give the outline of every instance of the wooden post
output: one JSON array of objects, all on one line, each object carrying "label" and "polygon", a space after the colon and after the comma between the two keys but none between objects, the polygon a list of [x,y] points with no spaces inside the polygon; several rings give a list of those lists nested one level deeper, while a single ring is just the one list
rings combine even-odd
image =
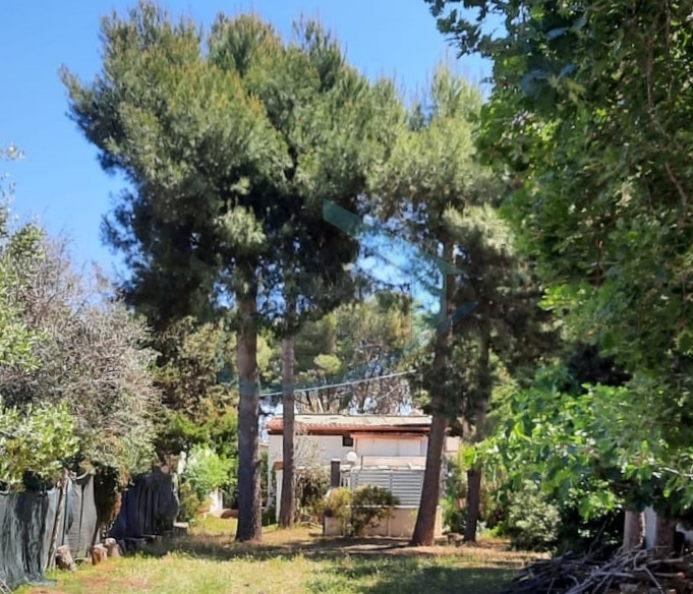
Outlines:
[{"label": "wooden post", "polygon": [[339,488],[341,481],[341,461],[338,459],[332,459],[330,469],[330,488]]},{"label": "wooden post", "polygon": [[52,569],[55,565],[57,549],[58,534],[62,523],[64,513],[64,509],[66,505],[66,494],[69,477],[68,470],[63,467],[58,485],[59,487],[59,493],[56,513],[54,523],[52,530],[51,539],[48,555],[46,570]]}]

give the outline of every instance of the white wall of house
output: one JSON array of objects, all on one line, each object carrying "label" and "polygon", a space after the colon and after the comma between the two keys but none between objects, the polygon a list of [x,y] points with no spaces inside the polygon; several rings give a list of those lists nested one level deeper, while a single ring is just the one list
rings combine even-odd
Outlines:
[{"label": "white wall of house", "polygon": [[[348,452],[355,450],[353,446],[343,446],[343,441],[342,436],[322,435],[302,435],[297,437],[296,449],[300,450],[304,448],[319,453],[320,460],[325,464],[329,464],[333,458],[343,459]],[[282,435],[269,435],[268,442],[268,458],[270,465],[275,461],[283,459]],[[301,446],[297,443],[302,441]]]},{"label": "white wall of house", "polygon": [[224,508],[223,503],[223,495],[220,489],[214,489],[209,496],[211,502],[210,507],[209,513],[212,515],[220,515],[223,511]]},{"label": "white wall of house", "polygon": [[456,436],[454,437],[447,436],[445,440],[445,454],[452,455],[456,454],[459,450],[461,442],[461,438]]},{"label": "white wall of house", "polygon": [[427,440],[426,436],[379,436],[357,436],[354,440],[354,451],[360,456],[395,457],[403,456],[412,457],[418,457],[426,454]]}]

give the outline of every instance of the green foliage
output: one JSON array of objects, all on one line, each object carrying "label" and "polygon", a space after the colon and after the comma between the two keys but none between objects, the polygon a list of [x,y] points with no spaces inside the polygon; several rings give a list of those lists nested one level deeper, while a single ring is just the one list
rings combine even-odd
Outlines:
[{"label": "green foliage", "polygon": [[[608,475],[618,476],[628,487],[627,491],[637,498],[631,479],[639,466],[633,465],[627,431],[638,431],[642,424],[630,425],[635,420],[629,414],[628,393],[626,389],[598,386],[576,396],[561,392],[560,387],[568,378],[559,366],[542,372],[531,390],[517,392],[513,402],[513,414],[493,439],[488,440],[480,449],[493,463],[502,465],[515,488],[520,488],[526,479],[541,477],[543,489],[556,495],[559,499],[576,501],[585,518],[615,506],[618,500],[617,493],[611,490],[607,480]],[[613,437],[614,426],[622,430],[621,438],[617,440]]]},{"label": "green foliage", "polygon": [[328,470],[316,464],[307,465],[309,466],[297,468],[295,473],[296,487],[296,513],[299,518],[301,514],[306,514],[311,516],[315,516],[323,511],[324,498],[329,488],[330,479]]},{"label": "green foliage", "polygon": [[232,465],[228,460],[224,460],[208,447],[202,446],[194,446],[190,452],[183,475],[183,480],[190,485],[200,501],[204,501],[215,488],[222,488],[230,486],[232,480],[230,476]]},{"label": "green foliage", "polygon": [[[466,499],[468,495],[468,480],[467,471],[478,463],[476,450],[472,444],[463,443],[456,458],[448,460],[447,472],[444,479],[442,504],[443,516],[443,523],[449,531],[457,533],[464,533],[467,519],[468,509],[466,503]],[[504,504],[498,496],[504,484],[505,477],[498,467],[494,467],[492,472],[487,472],[481,482],[480,493],[479,520],[488,529],[494,529],[498,523],[504,518],[507,511]]]},{"label": "green foliage", "polygon": [[128,474],[124,474],[121,469],[103,465],[96,463],[94,470],[94,498],[99,525],[104,529],[108,530],[116,519],[119,512],[122,501],[122,490],[127,487],[130,477]]},{"label": "green foliage", "polygon": [[[380,291],[362,301],[346,304],[318,320],[304,324],[297,334],[295,343],[297,380],[301,382],[318,383],[322,382],[337,383],[356,378],[381,376],[405,369],[406,362],[391,356],[412,341],[412,324],[409,297],[393,291]],[[322,390],[317,395],[296,393],[302,411],[342,412],[348,410],[374,414],[397,414],[401,405],[410,402],[409,392],[400,377]]]},{"label": "green foliage", "polygon": [[364,486],[354,490],[351,505],[350,525],[352,534],[358,536],[362,535],[366,528],[377,526],[379,522],[391,516],[393,511],[393,508],[399,504],[399,500],[387,489],[375,486]]},{"label": "green foliage", "polygon": [[383,520],[391,516],[394,507],[399,504],[399,500],[387,489],[375,486],[362,486],[354,491],[344,488],[338,488],[330,491],[325,502],[325,516],[336,518],[341,521],[343,534],[355,536],[361,536],[367,528],[376,526]]},{"label": "green foliage", "polygon": [[[609,485],[596,491],[586,508],[608,507],[624,483],[636,484],[637,500],[665,498],[668,512],[691,501],[684,476],[690,471],[692,370],[688,322],[693,314],[690,248],[693,238],[690,198],[693,187],[689,156],[693,150],[693,135],[688,131],[691,113],[688,83],[692,2],[642,4],[635,2],[555,2],[551,0],[462,0],[462,6],[478,9],[476,22],[444,0],[429,0],[441,30],[456,37],[463,52],[476,51],[493,60],[495,88],[482,114],[479,146],[486,159],[507,176],[513,191],[504,211],[518,233],[521,249],[536,260],[543,281],[548,287],[544,305],[560,317],[566,336],[601,346],[605,355],[612,355],[631,377],[627,388],[611,390],[595,387],[590,404],[602,399],[610,406],[600,424],[581,399],[563,407],[562,421],[576,424],[573,448],[556,436],[566,469],[553,475],[566,485],[579,480],[581,468]],[[504,17],[505,31],[494,38],[485,27],[492,14]],[[604,465],[602,475],[588,468],[586,451],[593,449]],[[584,412],[590,428],[577,418]],[[539,432],[549,435],[541,422]]]},{"label": "green foliage", "polygon": [[[29,327],[22,315],[22,307],[17,298],[16,291],[21,282],[14,266],[14,260],[18,255],[34,253],[43,236],[43,232],[31,223],[14,229],[10,224],[11,212],[6,204],[0,204],[0,366],[14,366],[22,368],[28,372],[37,367],[38,363],[32,347],[41,339],[41,333]],[[0,173],[0,197],[9,202],[12,197],[10,188],[5,187]],[[0,149],[0,162],[6,154]],[[11,158],[14,153],[10,150],[7,154]]]},{"label": "green foliage", "polygon": [[[149,370],[153,353],[141,346],[147,337],[147,331],[138,319],[110,294],[110,286],[99,276],[89,278],[75,274],[65,240],[53,240],[34,224],[10,226],[8,222],[9,211],[0,207],[0,393],[6,406],[16,410],[17,415],[30,419],[39,411],[48,416],[50,411],[62,411],[63,405],[74,419],[65,429],[78,437],[81,459],[87,467],[96,462],[132,471],[149,469],[153,458],[151,413],[157,400],[157,394],[152,388]],[[73,457],[71,445],[59,459]],[[50,441],[55,437],[48,431],[46,439]],[[51,427],[58,421],[47,419]]]},{"label": "green foliage", "polygon": [[611,552],[615,551],[622,545],[625,514],[621,507],[603,511],[586,520],[582,516],[578,507],[570,502],[553,501],[553,505],[559,509],[560,520],[557,532],[558,550],[571,552],[576,554],[599,550],[607,555]]},{"label": "green foliage", "polygon": [[558,543],[558,533],[560,521],[560,514],[558,508],[551,504],[536,485],[530,481],[526,481],[520,490],[513,493],[511,502],[508,508],[507,516],[499,532],[509,537],[513,547],[520,550],[537,551],[553,551]]},{"label": "green foliage", "polygon": [[[286,43],[271,26],[250,15],[218,16],[210,30],[202,31],[189,20],[175,24],[166,11],[143,1],[124,18],[115,15],[103,20],[104,70],[88,85],[65,70],[62,79],[69,92],[71,113],[89,141],[98,147],[105,168],[123,172],[138,188],[135,194],[126,194],[107,225],[107,241],[123,251],[134,276],[125,288],[131,300],[156,324],[187,315],[214,316],[218,289],[234,293],[245,282],[268,289],[262,300],[262,323],[273,322],[284,313],[274,297],[274,290],[303,299],[300,314],[341,302],[341,266],[358,255],[358,244],[324,224],[321,205],[326,198],[356,212],[367,175],[389,132],[377,109],[393,97],[388,84],[372,84],[347,64],[337,42],[314,21],[297,22],[292,39]],[[168,216],[176,211],[178,226]],[[261,272],[266,282],[257,284]]]},{"label": "green foliage", "polygon": [[274,507],[273,502],[269,501],[269,496],[271,485],[267,482],[272,480],[272,476],[274,473],[269,472],[269,451],[263,451],[260,457],[261,489],[263,505],[263,508]]},{"label": "green foliage", "polygon": [[23,410],[5,407],[0,399],[0,462],[0,483],[6,488],[21,488],[26,471],[30,472],[49,484],[56,481],[67,460],[78,451],[79,441],[76,435],[76,425],[65,403],[54,405],[44,403],[28,406]]},{"label": "green foliage", "polygon": [[199,516],[199,510],[202,502],[192,485],[186,482],[183,482],[178,490],[179,506],[178,520],[182,522],[187,522],[194,524]]},{"label": "green foliage", "polygon": [[340,488],[331,489],[327,495],[324,507],[324,513],[326,517],[332,517],[340,520],[342,534],[349,534],[349,523],[351,516],[351,507],[353,500],[353,492],[347,488],[340,487]]},{"label": "green foliage", "polygon": [[457,458],[448,461],[447,473],[445,475],[443,486],[443,497],[442,501],[443,519],[443,524],[451,532],[463,534],[466,524],[466,512],[464,506],[459,504],[467,498],[467,479],[466,466],[464,463],[464,450],[462,449],[458,454]]},{"label": "green foliage", "polygon": [[259,421],[257,336],[263,326],[291,334],[296,326],[287,322],[283,304],[300,302],[297,319],[333,308],[352,294],[353,280],[342,269],[359,255],[358,242],[324,224],[323,203],[326,199],[355,212],[363,210],[367,176],[386,146],[389,130],[381,108],[396,100],[389,84],[373,84],[348,65],[337,42],[315,22],[299,22],[289,43],[255,15],[219,16],[207,32],[188,19],[175,24],[166,11],[149,2],[142,2],[124,18],[116,14],[102,21],[103,69],[89,85],[64,69],[62,79],[69,93],[71,114],[86,138],[98,148],[103,168],[123,174],[134,190],[125,193],[106,225],[106,241],[123,253],[131,274],[123,289],[128,299],[158,330],[189,314],[204,322],[226,312],[219,305],[231,297],[237,306],[232,315],[238,333],[239,421],[239,539],[259,537],[260,521],[256,429]]},{"label": "green foliage", "polygon": [[690,459],[685,449],[673,455],[668,450],[659,426],[645,425],[642,421],[648,414],[641,407],[646,400],[642,394],[632,395],[637,385],[631,381],[625,386],[589,385],[579,386],[578,377],[621,384],[628,379],[609,360],[595,357],[591,349],[580,348],[568,357],[569,369],[559,364],[539,371],[534,385],[528,390],[518,390],[509,401],[511,412],[500,426],[497,434],[476,450],[491,468],[502,469],[509,481],[499,493],[501,500],[510,501],[525,490],[527,479],[541,485],[541,497],[560,511],[561,525],[557,536],[561,547],[577,551],[596,546],[614,548],[621,537],[624,509],[640,510],[650,504],[669,517],[680,517],[690,503],[693,494],[688,483],[680,480]]}]

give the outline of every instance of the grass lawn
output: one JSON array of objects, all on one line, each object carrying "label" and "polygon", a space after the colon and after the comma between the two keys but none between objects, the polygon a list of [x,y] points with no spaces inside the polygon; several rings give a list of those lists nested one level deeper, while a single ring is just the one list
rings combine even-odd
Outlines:
[{"label": "grass lawn", "polygon": [[107,561],[95,567],[83,564],[75,574],[58,573],[48,577],[57,580],[56,586],[48,588],[22,588],[17,594],[129,594],[137,592],[176,594],[390,594],[450,593],[493,594],[511,577],[516,570],[537,556],[503,551],[499,543],[487,541],[476,547],[436,547],[415,549],[403,547],[403,543],[387,539],[340,539],[319,537],[319,529],[301,527],[288,532],[266,527],[262,543],[238,545],[232,541],[235,524],[232,520],[209,519],[194,529],[190,535],[161,543],[146,553]]}]

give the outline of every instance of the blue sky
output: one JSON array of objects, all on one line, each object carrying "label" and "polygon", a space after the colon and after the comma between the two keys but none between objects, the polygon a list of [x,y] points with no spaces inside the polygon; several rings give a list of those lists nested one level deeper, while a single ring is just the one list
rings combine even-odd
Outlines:
[{"label": "blue sky", "polygon": [[[0,8],[0,79],[3,91],[0,95],[0,145],[15,143],[26,155],[20,163],[0,164],[0,171],[8,171],[16,185],[16,197],[12,209],[23,218],[37,216],[50,233],[65,233],[71,238],[73,254],[80,263],[98,262],[108,273],[113,272],[119,261],[100,241],[100,225],[103,215],[110,210],[112,197],[123,187],[122,181],[106,175],[97,164],[95,149],[86,142],[66,115],[67,105],[66,94],[57,75],[62,64],[84,79],[91,79],[100,68],[99,19],[113,10],[122,13],[135,2],[96,0],[35,0],[20,2],[3,2]],[[254,10],[285,34],[289,34],[292,21],[301,15],[318,18],[335,33],[345,49],[350,62],[370,77],[393,76],[409,94],[425,86],[436,64],[444,58],[454,59],[454,53],[436,27],[423,0],[265,0],[225,2],[209,0],[185,1],[169,0],[160,2],[174,15],[191,14],[198,23],[209,24],[219,11],[229,14]],[[465,58],[457,63],[459,71],[477,83],[490,72],[490,65],[477,58]]]}]

